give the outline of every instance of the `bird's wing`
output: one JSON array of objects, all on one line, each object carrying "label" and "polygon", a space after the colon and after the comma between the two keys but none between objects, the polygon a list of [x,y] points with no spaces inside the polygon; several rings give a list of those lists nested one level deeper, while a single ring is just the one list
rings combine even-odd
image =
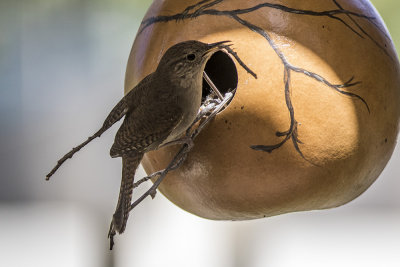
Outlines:
[{"label": "bird's wing", "polygon": [[133,103],[133,100],[136,100],[135,103],[140,103],[142,97],[146,97],[146,94],[144,90],[140,90],[143,88],[148,88],[151,82],[153,74],[149,74],[151,75],[146,76],[143,80],[123,97],[112,110],[107,117],[103,124],[103,129],[106,130],[118,121],[129,112],[133,110],[138,106]]},{"label": "bird's wing", "polygon": [[157,105],[156,103],[147,105],[140,105],[132,112],[127,114],[123,122],[116,135],[114,143],[110,151],[110,155],[113,157],[117,157],[128,154],[132,152],[145,152],[152,149],[156,149],[169,135],[174,128],[179,124],[183,117],[183,113],[181,109],[178,105]]}]

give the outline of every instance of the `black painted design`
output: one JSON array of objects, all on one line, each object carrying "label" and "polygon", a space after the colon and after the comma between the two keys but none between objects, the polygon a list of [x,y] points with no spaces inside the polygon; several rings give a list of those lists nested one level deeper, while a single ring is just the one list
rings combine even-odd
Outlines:
[{"label": "black painted design", "polygon": [[257,79],[257,74],[252,71],[240,58],[237,54],[230,46],[231,45],[221,45],[221,47],[225,48],[229,53],[230,54],[236,59],[239,64],[240,65],[251,75],[255,78]]},{"label": "black painted design", "polygon": [[[303,74],[319,82],[341,94],[357,99],[363,103],[370,114],[370,109],[366,101],[360,96],[354,93],[343,90],[343,89],[358,85],[361,81],[354,81],[354,76],[343,84],[333,84],[320,75],[299,67],[295,66],[290,63],[271,37],[268,32],[244,19],[239,16],[241,15],[253,12],[263,8],[270,8],[279,10],[283,12],[302,15],[321,17],[327,17],[339,22],[359,37],[363,39],[367,38],[371,41],[386,55],[392,60],[392,58],[386,49],[385,45],[382,45],[369,34],[355,19],[360,19],[372,24],[376,28],[384,34],[387,40],[391,39],[378,25],[375,17],[367,16],[359,13],[344,9],[337,0],[331,0],[336,9],[324,11],[318,11],[297,9],[282,5],[266,2],[258,4],[252,7],[239,9],[227,10],[220,10],[211,8],[226,0],[202,0],[195,4],[187,7],[183,12],[171,15],[163,15],[149,18],[143,21],[141,27],[139,34],[152,24],[189,19],[194,19],[198,17],[206,15],[213,16],[223,16],[231,18],[250,30],[255,32],[265,38],[269,45],[280,59],[284,67],[284,88],[286,105],[288,109],[290,117],[290,122],[289,129],[283,132],[277,131],[275,136],[284,137],[282,141],[273,145],[255,145],[250,148],[261,151],[271,152],[285,144],[288,140],[292,140],[295,149],[303,158],[307,160],[300,149],[299,144],[303,144],[298,137],[298,123],[295,117],[295,111],[291,99],[291,72],[297,72]],[[245,66],[244,64],[233,50],[229,48],[241,66]],[[245,69],[251,74],[256,77],[254,73],[249,69]],[[350,21],[348,22],[340,16],[347,17]]]},{"label": "black painted design", "polygon": [[[358,35],[362,38],[364,38],[363,34],[369,38],[369,39],[393,61],[393,59],[389,54],[385,47],[377,42],[372,36],[365,31],[355,19],[348,14],[346,14],[347,16],[356,26],[362,33],[362,34],[361,34],[357,32],[357,36]],[[387,40],[390,40],[390,37],[387,35],[385,31],[383,31],[381,27],[379,27],[374,18],[372,18],[368,21],[383,34]],[[342,6],[336,1],[338,0],[332,0],[339,9],[344,10]]]}]

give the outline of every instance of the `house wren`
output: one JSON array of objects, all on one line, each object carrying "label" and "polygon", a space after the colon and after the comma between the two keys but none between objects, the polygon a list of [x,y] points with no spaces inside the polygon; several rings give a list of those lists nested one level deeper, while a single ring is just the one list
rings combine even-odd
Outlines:
[{"label": "house wren", "polygon": [[154,150],[173,141],[179,140],[179,138],[193,122],[197,114],[201,104],[203,72],[207,61],[213,52],[221,48],[226,41],[208,44],[193,40],[179,43],[169,48],[163,56],[156,70],[147,76],[127,94],[120,101],[112,110],[98,131],[86,141],[71,151],[59,160],[55,168],[46,176],[47,181],[65,161],[96,137],[98,137],[115,123],[125,116],[124,120],[115,137],[115,141],[110,151],[111,157],[122,157],[122,178],[118,202],[111,223],[109,237],[112,238],[116,232],[123,233],[125,229],[130,210],[135,172],[144,154],[150,150]]}]

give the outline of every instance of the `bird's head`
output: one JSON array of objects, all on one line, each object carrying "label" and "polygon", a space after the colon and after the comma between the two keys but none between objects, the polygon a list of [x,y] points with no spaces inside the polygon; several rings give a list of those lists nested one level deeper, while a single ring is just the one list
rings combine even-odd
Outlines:
[{"label": "bird's head", "polygon": [[231,41],[224,41],[208,44],[199,41],[191,40],[176,44],[169,48],[165,53],[159,63],[157,70],[171,75],[175,78],[180,79],[189,79],[194,77],[202,73],[204,69],[205,64],[212,54],[223,47],[225,43],[229,42]]}]

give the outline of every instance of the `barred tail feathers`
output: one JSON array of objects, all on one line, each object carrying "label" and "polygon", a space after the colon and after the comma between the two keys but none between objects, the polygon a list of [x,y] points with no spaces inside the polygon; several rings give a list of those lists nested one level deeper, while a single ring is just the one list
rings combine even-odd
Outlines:
[{"label": "barred tail feathers", "polygon": [[119,197],[117,206],[115,212],[113,216],[113,221],[114,229],[119,233],[123,233],[125,229],[129,214],[131,203],[133,187],[135,173],[138,166],[143,157],[143,153],[135,153],[137,154],[122,157],[123,168],[122,171],[122,177]]}]

